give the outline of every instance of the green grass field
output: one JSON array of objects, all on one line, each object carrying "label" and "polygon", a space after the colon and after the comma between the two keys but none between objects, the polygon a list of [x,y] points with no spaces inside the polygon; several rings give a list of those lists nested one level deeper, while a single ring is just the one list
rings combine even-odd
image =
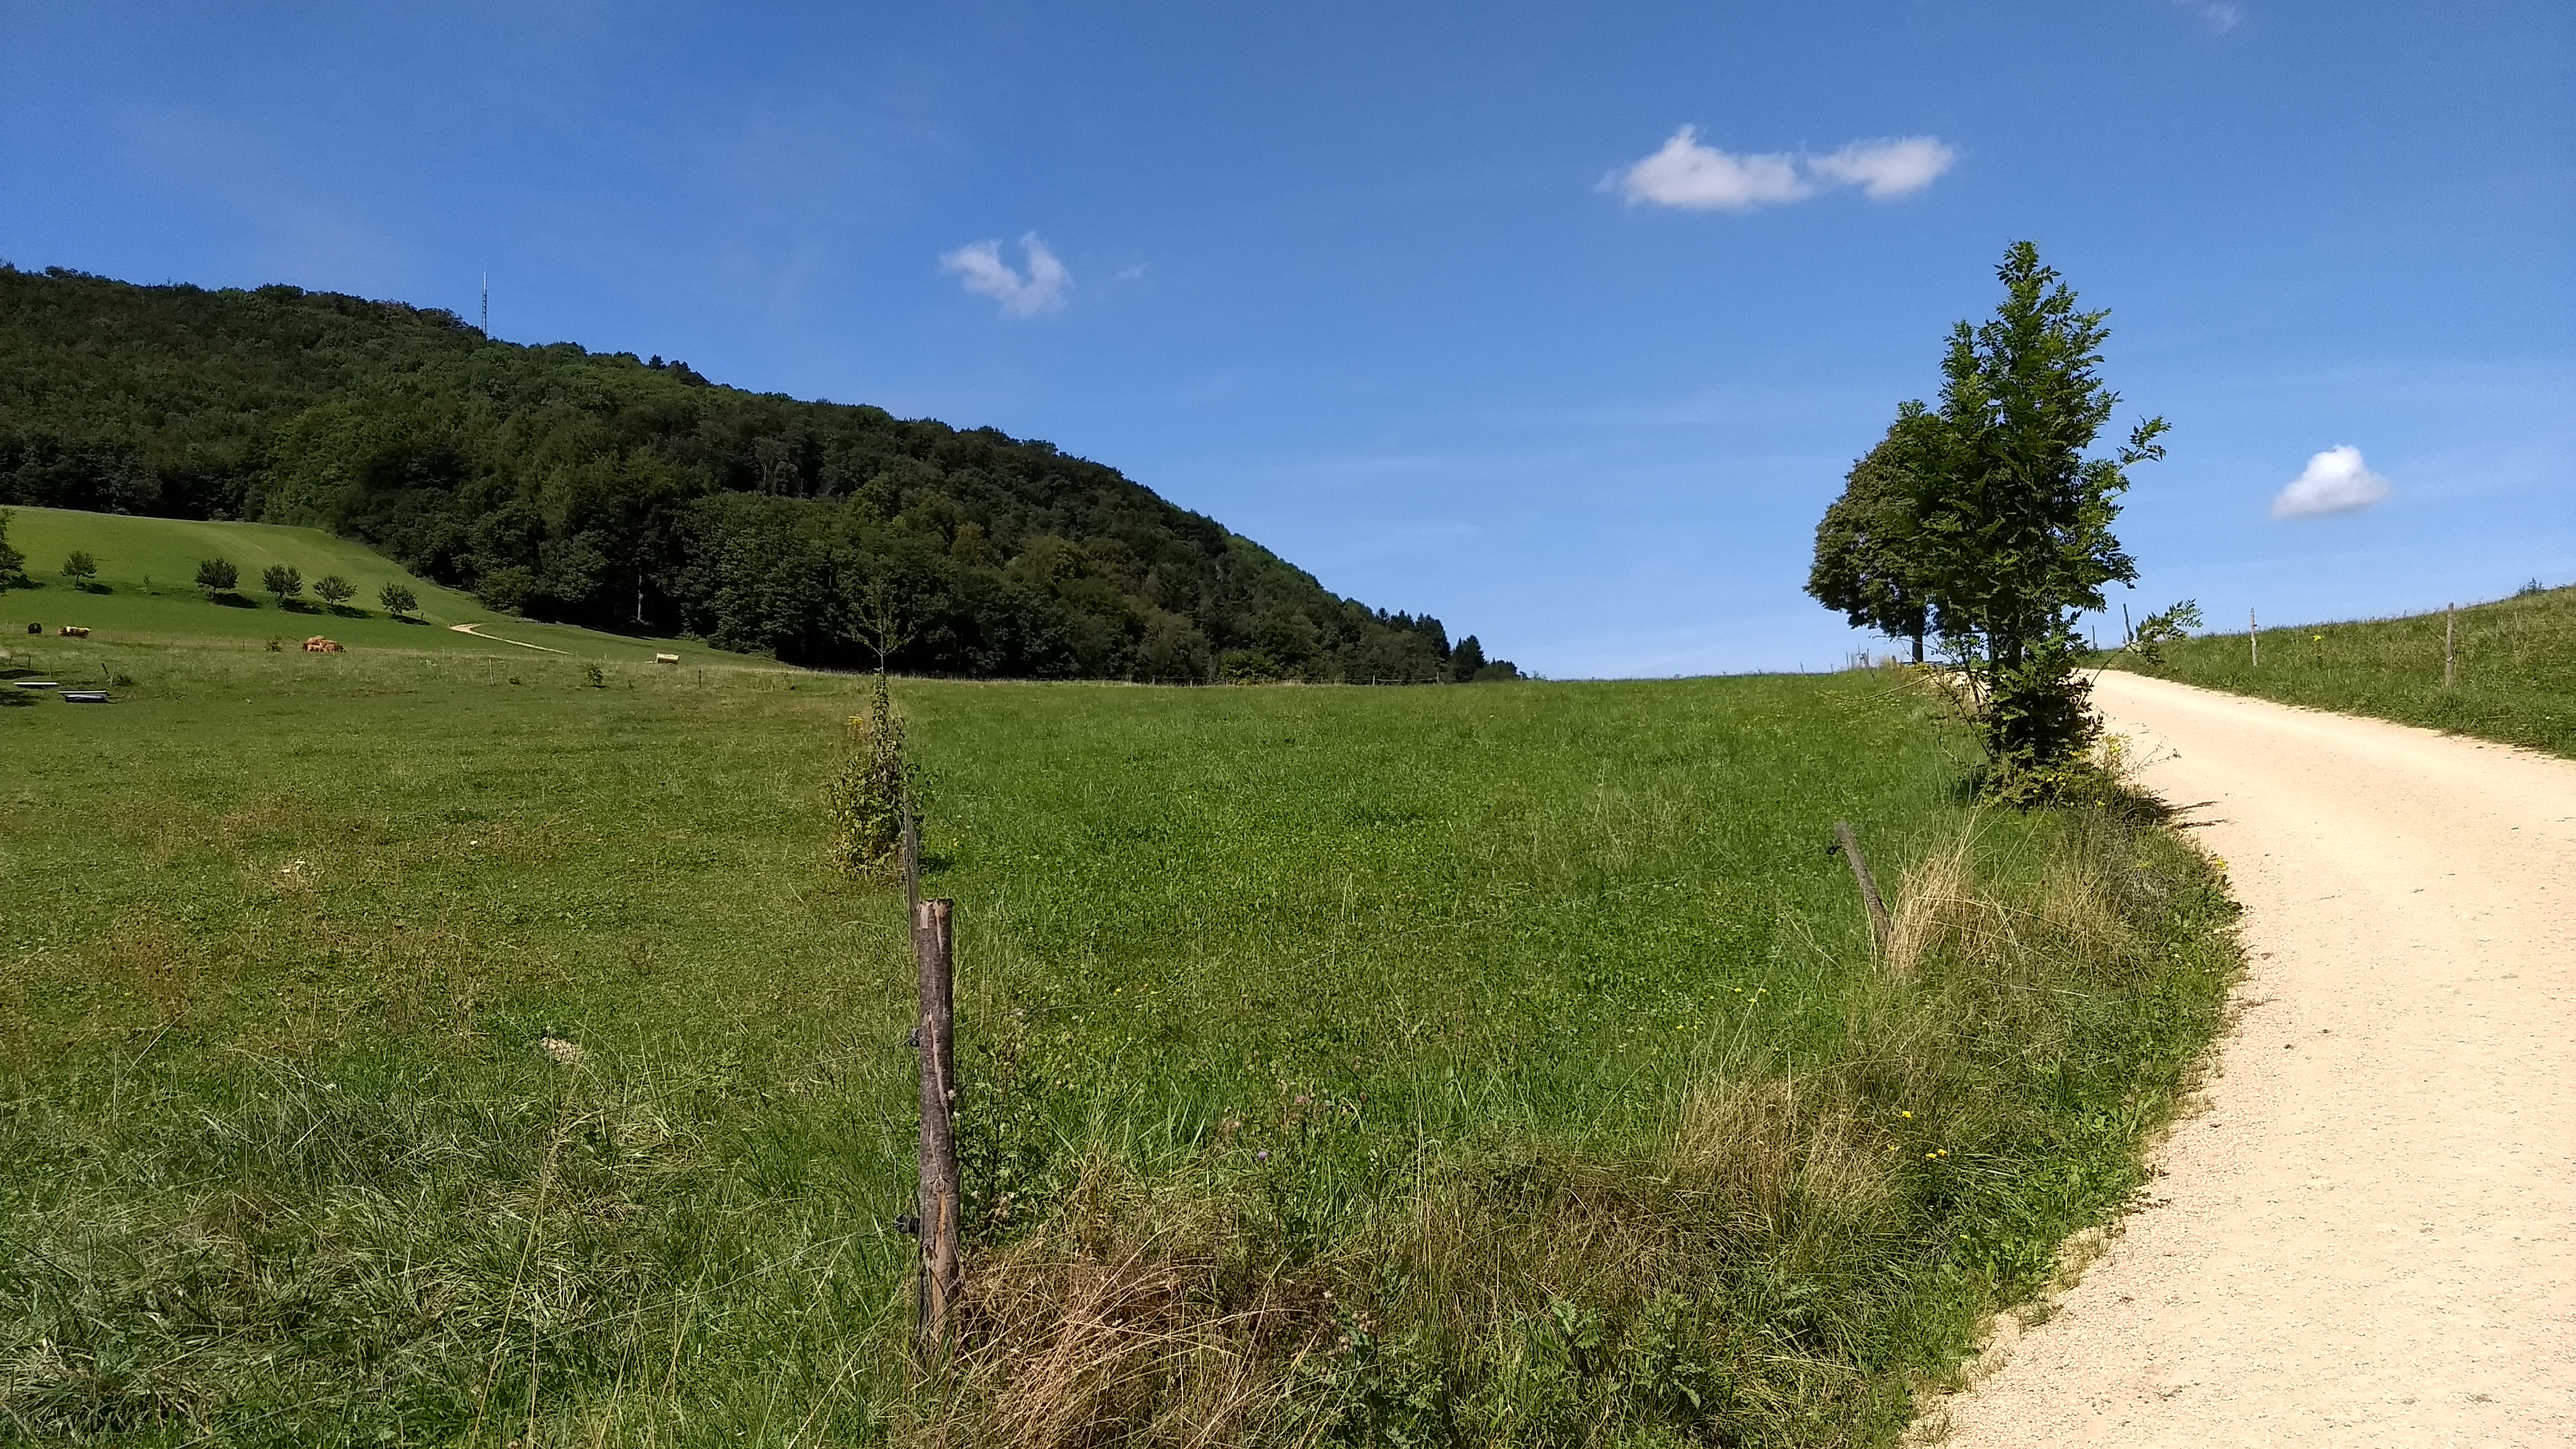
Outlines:
[{"label": "green grass field", "polygon": [[[781,670],[583,662],[372,650],[329,656],[50,637],[12,642],[18,670],[127,677],[114,705],[0,709],[0,1426],[25,1441],[137,1444],[1203,1443],[1886,1444],[1971,1348],[1984,1315],[2037,1289],[2064,1233],[2116,1211],[2216,1018],[2234,960],[2224,896],[2205,861],[2131,811],[1973,817],[1960,790],[1969,746],[1896,674],[1400,690],[897,683],[928,783],[930,890],[957,899],[971,1280],[967,1348],[939,1375],[906,1368],[913,1088],[911,971],[892,894],[828,874],[820,790],[861,682]],[[1846,865],[1824,850],[1833,820],[1854,820],[1901,904],[1894,968],[1874,964]]]},{"label": "green grass field", "polygon": [[[89,627],[94,639],[259,648],[274,639],[290,650],[317,633],[359,651],[379,649],[540,657],[545,650],[598,661],[648,659],[655,651],[680,653],[684,665],[751,662],[683,641],[624,637],[498,615],[470,596],[421,579],[359,544],[317,530],[261,524],[164,519],[12,506],[7,541],[25,556],[35,589],[0,592],[0,649],[10,649],[30,624]],[[283,608],[259,589],[262,570],[276,563],[298,568],[308,589],[302,602]],[[228,558],[240,572],[237,589],[220,602],[193,584],[200,560]],[[411,587],[420,606],[413,620],[394,619],[378,604],[378,589],[389,582]],[[335,609],[309,593],[313,583],[336,572],[359,590],[348,605]],[[62,564],[73,550],[87,551],[100,565],[94,588],[79,588],[62,576]],[[452,631],[455,624],[473,624],[490,638],[478,639]]]},{"label": "green grass field", "polygon": [[2310,707],[2356,713],[2576,756],[2576,587],[2560,587],[2460,608],[2455,618],[2454,682],[2446,687],[2443,672],[2445,618],[2441,614],[2261,630],[2259,665],[2244,633],[2203,636],[2169,647],[2163,666],[2123,665],[2160,677]]}]

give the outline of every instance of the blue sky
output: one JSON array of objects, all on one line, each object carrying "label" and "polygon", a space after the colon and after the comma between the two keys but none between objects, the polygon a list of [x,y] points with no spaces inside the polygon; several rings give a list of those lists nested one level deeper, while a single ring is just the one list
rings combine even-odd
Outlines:
[{"label": "blue sky", "polygon": [[[2576,575],[2576,6],[2128,0],[1746,6],[1505,4],[291,7],[3,3],[0,23],[0,258],[153,282],[292,283],[472,311],[488,270],[496,335],[682,358],[717,380],[1047,438],[1218,518],[1370,604],[1430,613],[1553,677],[1830,667],[1867,642],[1800,594],[1815,518],[1903,399],[1931,394],[1946,326],[1989,309],[2005,242],[2028,236],[2113,323],[2107,376],[2135,407],[2172,420],[2171,458],[2139,471],[2122,532],[2143,566],[2138,605],[2196,596],[2215,622],[2402,612]],[[2274,500],[2323,453],[2304,497],[2375,504],[2329,516],[2274,518]]]}]

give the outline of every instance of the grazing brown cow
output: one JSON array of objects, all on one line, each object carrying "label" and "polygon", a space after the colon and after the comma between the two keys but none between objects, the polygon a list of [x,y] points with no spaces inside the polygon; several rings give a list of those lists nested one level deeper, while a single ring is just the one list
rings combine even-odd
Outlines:
[{"label": "grazing brown cow", "polygon": [[88,627],[73,626],[62,626],[59,630],[59,637],[84,638],[89,637],[91,631]]},{"label": "grazing brown cow", "polygon": [[323,636],[312,636],[306,640],[302,646],[303,652],[331,653],[344,652],[342,645]]}]

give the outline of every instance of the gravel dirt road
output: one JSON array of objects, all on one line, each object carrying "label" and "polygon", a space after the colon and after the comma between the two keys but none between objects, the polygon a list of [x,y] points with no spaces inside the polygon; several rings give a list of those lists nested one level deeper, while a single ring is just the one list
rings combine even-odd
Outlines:
[{"label": "gravel dirt road", "polygon": [[2099,681],[2097,702],[2143,763],[2140,775],[2223,860],[2244,914],[2250,970],[2199,1110],[2160,1149],[2147,1203],[2040,1326],[1999,1334],[2000,1369],[1926,1418],[1922,1436],[1961,1446],[2576,1446],[2576,763],[2391,724],[2300,710],[2114,672]]}]

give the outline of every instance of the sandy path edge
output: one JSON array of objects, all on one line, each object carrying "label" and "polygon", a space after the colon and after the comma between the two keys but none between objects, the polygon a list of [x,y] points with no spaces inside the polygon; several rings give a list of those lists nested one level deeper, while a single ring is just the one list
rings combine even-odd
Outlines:
[{"label": "sandy path edge", "polygon": [[1990,1378],[1929,1409],[1914,1438],[1960,1445],[2531,1445],[2576,1443],[2576,903],[2576,763],[2453,736],[2107,673],[2095,699],[2141,762],[2140,775],[2225,862],[2240,903],[2250,968],[2201,1102],[2159,1150],[2147,1203],[2040,1327],[1999,1334]]}]

